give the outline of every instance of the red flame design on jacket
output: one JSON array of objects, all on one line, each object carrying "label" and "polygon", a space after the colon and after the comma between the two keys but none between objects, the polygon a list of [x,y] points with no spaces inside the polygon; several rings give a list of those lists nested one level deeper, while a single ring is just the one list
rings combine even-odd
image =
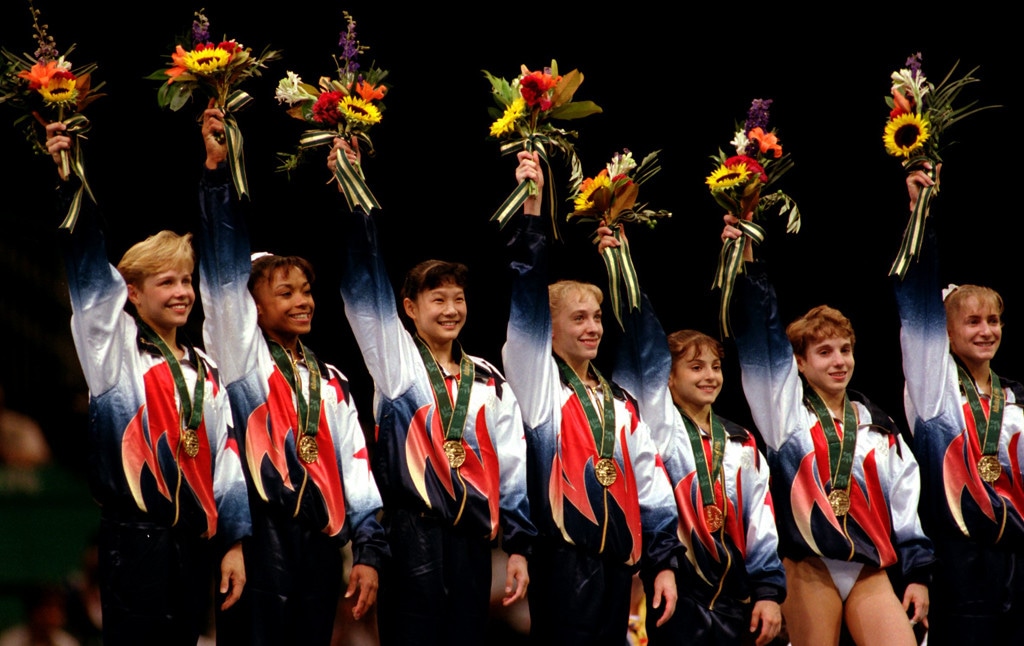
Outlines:
[{"label": "red flame design on jacket", "polygon": [[[564,529],[563,499],[567,501],[585,517],[596,525],[598,520],[587,492],[585,474],[591,472],[600,456],[584,410],[578,397],[574,394],[563,404],[561,426],[561,458],[557,451],[553,461],[549,493],[549,498],[556,524]],[[642,541],[639,500],[634,471],[625,433],[635,431],[638,417],[628,404],[630,411],[631,427],[618,429],[623,455],[624,468],[616,462],[617,479],[607,490],[612,499],[624,513],[633,542],[630,562],[635,562],[639,559],[642,547]]]},{"label": "red flame design on jacket", "polygon": [[159,450],[162,445],[174,456],[183,478],[203,508],[207,522],[206,537],[216,534],[217,513],[213,490],[212,457],[204,419],[197,430],[200,452],[193,458],[178,449],[181,436],[181,421],[175,395],[177,391],[170,368],[164,361],[148,369],[143,378],[146,400],[126,427],[122,439],[122,463],[129,488],[139,508],[143,511],[148,511],[141,482],[143,470],[147,468],[155,479],[158,492],[169,501],[173,500],[166,481],[177,476],[163,473],[159,461]]},{"label": "red flame design on jacket", "polygon": [[[414,487],[424,502],[432,508],[436,502],[430,500],[426,483],[428,470],[434,475],[452,500],[457,500],[452,475],[455,470],[451,468],[443,448],[445,437],[441,418],[437,411],[436,402],[419,407],[411,421],[406,440],[406,459]],[[490,538],[496,538],[499,525],[500,493],[500,468],[497,454],[488,428],[485,407],[480,407],[477,413],[474,426],[479,450],[479,456],[463,438],[462,444],[466,454],[466,460],[459,469],[466,486],[472,486],[488,501],[490,520]],[[488,387],[493,386],[493,380],[489,380]]]},{"label": "red flame design on jacket", "polygon": [[[298,420],[292,388],[276,366],[268,379],[269,392],[266,403],[260,405],[250,414],[245,440],[248,466],[255,488],[264,501],[270,501],[261,469],[265,460],[269,460],[285,489],[293,492],[297,490],[291,475],[286,454],[286,439],[290,434],[296,444],[300,433],[295,430]],[[341,531],[345,518],[345,504],[337,458],[327,417],[327,407],[322,405],[315,438],[318,450],[318,459],[311,464],[301,463],[308,475],[311,483],[320,493],[328,520],[322,531],[332,536]],[[339,401],[343,396],[336,384],[328,383],[337,389]],[[303,494],[308,499],[309,493]]]}]

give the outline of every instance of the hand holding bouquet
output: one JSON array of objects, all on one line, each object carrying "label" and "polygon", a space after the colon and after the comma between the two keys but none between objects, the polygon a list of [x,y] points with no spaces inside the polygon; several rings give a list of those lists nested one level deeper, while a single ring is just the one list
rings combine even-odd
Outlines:
[{"label": "hand holding bouquet", "polygon": [[625,222],[639,222],[653,228],[659,218],[671,217],[671,211],[649,209],[646,204],[637,204],[639,187],[659,171],[658,150],[648,154],[638,166],[630,151],[624,150],[621,154],[616,152],[610,163],[595,176],[585,179],[574,197],[574,211],[567,216],[567,220],[595,223],[609,227],[619,246],[602,248],[602,255],[609,277],[609,294],[614,314],[622,326],[622,289],[625,288],[626,302],[630,311],[640,307],[640,290],[627,239],[623,234],[622,227]]},{"label": "hand holding bouquet", "polygon": [[250,49],[233,40],[210,41],[209,20],[201,10],[195,13],[191,35],[192,49],[187,50],[179,43],[171,56],[173,67],[158,70],[147,78],[166,82],[158,90],[158,102],[161,107],[169,107],[173,112],[181,109],[197,91],[214,100],[214,106],[223,112],[228,151],[228,163],[233,181],[239,197],[249,194],[244,163],[243,139],[234,114],[249,103],[252,97],[237,87],[249,77],[259,76],[266,63],[279,57],[279,52],[267,49],[255,57]]},{"label": "hand holding bouquet", "polygon": [[[495,119],[490,128],[490,136],[502,141],[500,151],[503,156],[523,150],[537,153],[544,164],[550,165],[548,152],[553,149],[562,153],[570,167],[570,190],[576,194],[583,179],[581,165],[570,140],[577,134],[555,125],[555,121],[573,120],[601,112],[601,108],[591,101],[571,101],[583,80],[583,75],[577,69],[559,76],[557,62],[552,60],[551,67],[532,72],[524,65],[519,76],[511,82],[482,71],[491,84],[496,107],[490,108],[489,112]],[[491,218],[503,228],[528,197],[537,194],[536,184],[532,181],[520,183]],[[552,221],[556,238],[559,230],[554,217],[554,183],[549,181],[549,202],[552,206]]]},{"label": "hand holding bouquet", "polygon": [[[295,72],[288,71],[286,77],[280,80],[275,95],[278,101],[289,105],[288,114],[314,127],[301,135],[298,153],[281,155],[282,163],[278,170],[289,171],[297,167],[303,153],[312,148],[331,144],[338,136],[349,142],[354,138],[373,153],[373,145],[368,133],[370,127],[380,122],[384,108],[383,101],[389,88],[382,83],[388,73],[373,64],[363,70],[358,60],[359,55],[369,49],[356,39],[356,21],[346,12],[342,12],[348,24],[340,39],[341,57],[335,57],[337,78],[321,77],[316,87],[304,82]],[[372,208],[381,207],[365,183],[361,168],[350,163],[346,155],[337,155],[334,172],[350,209],[360,206],[367,212]]]},{"label": "hand holding bouquet", "polygon": [[81,143],[90,128],[89,120],[81,113],[86,106],[103,94],[97,93],[104,83],[92,86],[91,73],[98,67],[94,62],[75,69],[67,56],[75,50],[74,44],[62,55],[57,49],[53,37],[47,33],[48,25],[40,23],[40,11],[36,9],[30,0],[28,4],[32,16],[36,42],[38,46],[33,55],[18,55],[3,49],[3,67],[0,71],[0,101],[18,109],[22,113],[13,123],[23,128],[36,153],[48,155],[45,143],[45,126],[54,121],[63,122],[67,128],[63,133],[71,137],[71,148],[60,152],[60,177],[66,181],[73,173],[81,183],[60,226],[65,229],[73,229],[85,194],[95,201],[86,179],[84,159]]},{"label": "hand holding bouquet", "polygon": [[783,191],[765,192],[794,165],[791,158],[785,154],[774,130],[768,130],[769,110],[772,100],[754,99],[745,122],[739,126],[731,143],[736,155],[728,156],[720,150],[712,158],[717,168],[704,180],[717,203],[740,220],[737,225],[744,235],[737,239],[729,239],[724,241],[713,286],[722,289],[719,318],[722,337],[729,337],[729,305],[736,275],[742,271],[743,253],[749,237],[756,245],[763,241],[766,231],[756,222],[775,209],[779,215],[788,214],[787,232],[796,233],[800,226],[800,214],[795,202]]},{"label": "hand holding bouquet", "polygon": [[[885,98],[890,112],[884,131],[883,139],[887,153],[902,160],[903,167],[908,173],[920,169],[929,174],[932,180],[936,180],[936,168],[941,161],[939,140],[947,128],[967,116],[995,106],[976,107],[976,101],[955,109],[953,104],[964,87],[977,81],[973,74],[978,68],[974,68],[958,79],[952,79],[957,63],[937,86],[929,82],[921,70],[921,54],[917,53],[907,59],[906,67],[892,73],[891,96]],[[911,215],[904,233],[900,249],[889,273],[903,278],[912,260],[919,254],[923,238],[925,222],[929,214],[931,201],[940,188],[936,185],[924,187]]]}]

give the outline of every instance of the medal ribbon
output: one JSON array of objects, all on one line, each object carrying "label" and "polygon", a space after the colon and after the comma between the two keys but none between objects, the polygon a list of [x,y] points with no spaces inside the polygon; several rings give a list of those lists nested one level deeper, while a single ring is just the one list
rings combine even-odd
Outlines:
[{"label": "medal ribbon", "polygon": [[475,367],[473,363],[462,350],[461,345],[458,345],[460,356],[460,374],[457,394],[453,410],[451,394],[447,387],[436,360],[423,340],[414,335],[417,346],[426,368],[442,422],[446,440],[461,441],[468,412],[470,395],[475,374]]},{"label": "medal ribbon", "polygon": [[805,391],[805,396],[816,414],[827,439],[829,453],[831,490],[845,490],[849,487],[849,483],[852,467],[857,431],[857,418],[852,404],[848,396],[844,395],[843,437],[840,442],[835,422],[831,413],[817,392],[808,387]]},{"label": "medal ribbon", "polygon": [[157,347],[169,366],[181,403],[181,420],[185,422],[185,429],[196,431],[202,422],[205,387],[205,369],[202,359],[194,349],[188,346],[189,351],[195,359],[197,371],[197,377],[192,397],[190,398],[182,370],[179,361],[161,337],[147,324],[140,318],[136,317],[137,328],[141,336],[148,342]]},{"label": "medal ribbon", "polygon": [[275,363],[296,395],[298,406],[298,424],[302,435],[314,437],[317,435],[321,404],[321,376],[318,362],[312,352],[303,343],[297,342],[309,372],[309,388],[310,398],[308,404],[302,393],[301,385],[297,382],[297,371],[293,369],[293,364],[289,355],[281,345],[271,339],[267,338],[268,346]]},{"label": "medal ribbon", "polygon": [[716,504],[713,482],[719,478],[723,472],[725,437],[725,430],[720,421],[715,418],[714,413],[710,414],[711,438],[711,466],[709,470],[707,457],[700,431],[696,423],[685,414],[681,408],[677,406],[682,418],[687,433],[689,437],[695,459],[697,476],[703,501],[705,506]]},{"label": "medal ribbon", "polygon": [[[991,391],[989,414],[987,420],[976,388],[973,380],[961,364],[957,361],[957,367],[960,385],[968,401],[975,424],[975,428],[982,446],[983,455],[996,455],[998,450],[998,443],[1002,422],[1004,406],[1004,393],[999,378],[990,369]],[[984,436],[981,436],[981,428],[985,428]]]},{"label": "medal ribbon", "polygon": [[583,383],[573,369],[568,366],[560,357],[554,356],[563,380],[571,387],[579,399],[588,420],[601,459],[610,458],[614,451],[614,440],[615,422],[614,403],[610,385],[592,364],[591,369],[602,387],[603,401],[603,419],[598,413]]}]

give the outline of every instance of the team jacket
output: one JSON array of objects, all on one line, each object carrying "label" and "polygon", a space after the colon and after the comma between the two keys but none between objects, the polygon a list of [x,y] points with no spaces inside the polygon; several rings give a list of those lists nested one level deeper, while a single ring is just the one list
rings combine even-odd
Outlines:
[{"label": "team jacket", "polygon": [[[1006,401],[998,445],[998,458],[1004,472],[993,484],[980,479],[977,466],[983,452],[966,396],[961,392],[954,357],[950,354],[944,305],[941,298],[936,236],[929,227],[919,262],[911,264],[904,281],[894,283],[901,322],[901,341],[906,382],[905,407],[913,434],[914,451],[921,468],[922,486],[927,493],[921,507],[922,520],[930,535],[937,540],[951,536],[967,537],[984,545],[1002,545],[1018,551],[1024,546],[1024,470],[1024,444],[1021,433],[1024,428],[1024,390],[1019,383],[1001,379]],[[983,396],[983,405],[988,411],[988,398]]]},{"label": "team jacket", "polygon": [[[223,545],[230,545],[251,533],[251,521],[237,445],[231,424],[230,410],[213,361],[196,349],[205,364],[203,420],[198,430],[200,449],[196,457],[189,457],[180,444],[182,427],[178,394],[169,366],[157,347],[140,338],[134,318],[124,310],[128,288],[118,271],[108,262],[104,238],[89,200],[85,201],[75,230],[62,242],[72,309],[71,327],[76,349],[90,393],[89,477],[93,495],[111,518],[152,522],[165,526],[178,526],[198,536],[211,537],[218,533]],[[189,394],[193,393],[197,377],[195,356],[191,353],[180,363]],[[71,198],[72,186],[63,189],[61,199]]]},{"label": "team jacket", "polygon": [[[200,187],[202,226],[200,265],[202,298],[207,305],[204,333],[208,349],[219,359],[238,432],[251,495],[310,528],[338,538],[342,544],[351,539],[355,562],[378,568],[387,550],[381,528],[375,517],[382,501],[369,469],[366,447],[345,377],[335,367],[322,363],[322,403],[316,439],[319,459],[307,465],[297,456],[297,415],[295,394],[273,359],[257,321],[256,305],[246,287],[251,267],[248,235],[243,221],[233,213],[227,172],[223,166],[215,171],[205,171]],[[308,401],[308,369],[300,363],[299,374]]]},{"label": "team jacket", "polygon": [[[413,338],[399,320],[394,293],[380,253],[374,220],[360,210],[346,216],[348,250],[341,292],[347,317],[375,385],[376,441],[372,465],[388,508],[400,508],[440,517],[461,532],[494,540],[502,528],[502,547],[509,553],[527,554],[536,530],[532,524],[526,490],[526,444],[521,416],[515,396],[496,367],[474,356],[475,375],[462,439],[467,459],[458,470],[451,467],[442,448],[445,436],[426,368]],[[444,375],[453,400],[457,389],[455,375]]]},{"label": "team jacket", "polygon": [[733,320],[745,394],[755,423],[766,443],[782,555],[797,559],[815,555],[837,560],[856,561],[883,568],[899,562],[907,582],[927,582],[933,558],[930,540],[923,534],[917,512],[920,490],[918,466],[891,419],[860,394],[848,390],[859,422],[852,466],[849,513],[837,518],[826,498],[831,489],[827,440],[813,410],[804,401],[804,388],[790,344],[779,319],[775,294],[760,263],[748,263],[739,279],[733,304]]},{"label": "team jacket", "polygon": [[[615,369],[615,380],[628,391],[637,394],[642,417],[650,428],[674,490],[679,519],[677,534],[685,548],[687,583],[679,586],[680,592],[710,605],[720,596],[738,600],[772,600],[780,602],[785,598],[785,573],[778,555],[778,538],[769,487],[768,466],[758,450],[753,436],[740,426],[716,416],[725,428],[727,437],[723,462],[726,503],[724,533],[709,531],[703,517],[704,504],[696,470],[696,460],[710,454],[710,437],[702,430],[705,455],[696,456],[680,414],[667,387],[672,364],[665,333],[645,295],[639,312],[634,311],[625,317],[625,332]],[[715,480],[716,500],[722,500],[721,480]]]},{"label": "team jacket", "polygon": [[618,478],[607,489],[597,481],[594,469],[599,453],[580,401],[571,388],[563,383],[552,352],[552,328],[547,289],[547,244],[543,218],[520,216],[519,229],[511,241],[513,278],[511,311],[503,357],[505,371],[520,403],[527,431],[528,456],[528,486],[535,521],[542,536],[559,538],[595,554],[604,554],[608,560],[631,566],[640,564],[654,572],[677,567],[681,546],[674,532],[678,522],[672,491],[648,428],[640,419],[635,400],[612,383],[616,424],[614,456]]}]

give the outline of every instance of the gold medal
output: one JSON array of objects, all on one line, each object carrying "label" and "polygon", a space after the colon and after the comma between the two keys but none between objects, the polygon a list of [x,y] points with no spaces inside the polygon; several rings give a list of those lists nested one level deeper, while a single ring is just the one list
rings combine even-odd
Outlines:
[{"label": "gold medal", "polygon": [[850,500],[848,492],[846,490],[836,489],[830,492],[828,496],[828,500],[836,516],[843,516],[848,513],[850,506]]},{"label": "gold medal", "polygon": [[181,436],[181,442],[185,452],[188,457],[196,457],[199,452],[200,446],[198,434],[194,429],[183,429]]},{"label": "gold medal", "polygon": [[610,458],[600,458],[595,465],[595,474],[598,481],[602,486],[609,487],[615,483],[617,479],[617,474],[615,462]]},{"label": "gold medal", "polygon": [[979,474],[982,480],[988,483],[996,482],[1002,473],[1002,468],[996,455],[983,455],[979,461],[977,466]]},{"label": "gold medal", "polygon": [[715,505],[707,505],[703,508],[706,527],[712,532],[718,531],[724,525],[724,515],[722,509]]},{"label": "gold medal", "polygon": [[443,450],[447,458],[451,468],[460,468],[465,461],[466,457],[465,449],[461,441],[449,440],[444,442],[443,446]]},{"label": "gold medal", "polygon": [[315,437],[310,435],[303,435],[300,440],[298,446],[298,455],[302,461],[308,464],[315,463],[318,459],[318,446]]}]

